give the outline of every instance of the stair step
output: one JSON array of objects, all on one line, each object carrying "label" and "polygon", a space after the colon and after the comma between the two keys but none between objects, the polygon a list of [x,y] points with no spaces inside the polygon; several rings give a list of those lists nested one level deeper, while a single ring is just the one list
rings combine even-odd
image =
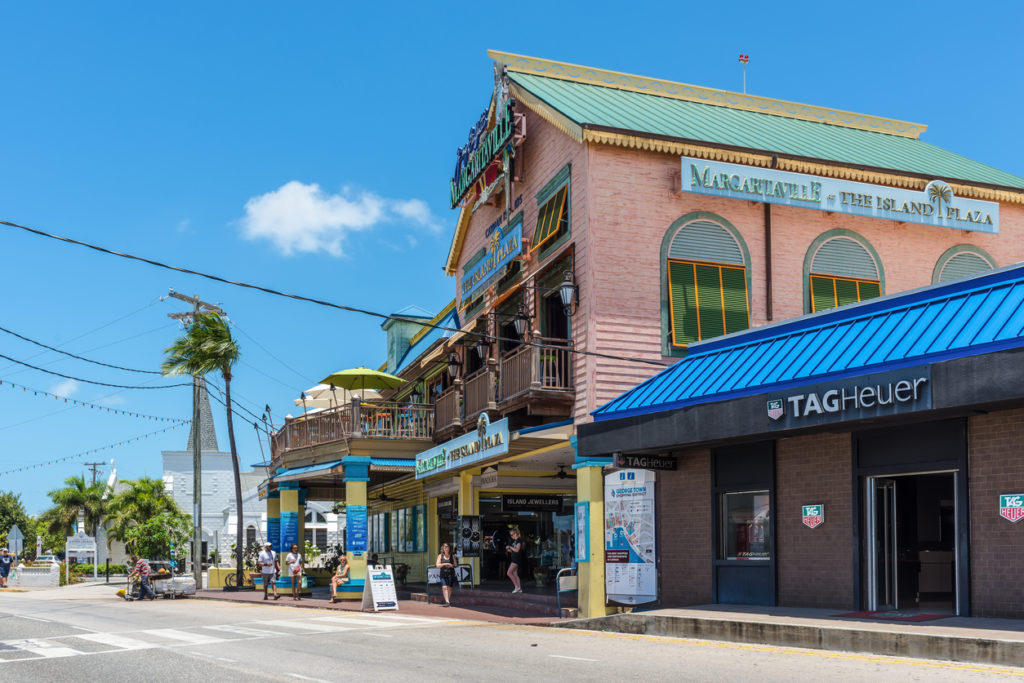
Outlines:
[{"label": "stair step", "polygon": [[[484,606],[497,607],[547,616],[557,616],[558,608],[558,602],[556,596],[525,594],[512,594],[508,592],[467,590],[454,592],[452,596],[452,604],[456,606]],[[423,592],[404,591],[399,593],[399,598],[420,602],[428,602],[432,604],[442,604],[442,596],[433,593],[429,595]],[[565,605],[572,605],[573,595],[567,599],[563,599],[563,610],[576,608]]]}]

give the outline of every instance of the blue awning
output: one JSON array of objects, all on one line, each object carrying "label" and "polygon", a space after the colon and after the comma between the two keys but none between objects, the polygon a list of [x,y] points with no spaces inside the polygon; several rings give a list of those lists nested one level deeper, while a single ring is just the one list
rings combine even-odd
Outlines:
[{"label": "blue awning", "polygon": [[746,396],[823,381],[897,369],[997,351],[1024,347],[1024,266],[1016,265],[964,279],[888,296],[734,334],[691,345],[687,357],[592,412],[596,422],[665,411]]},{"label": "blue awning", "polygon": [[318,474],[341,473],[343,461],[339,460],[332,462],[290,469],[282,468],[269,478],[269,481],[286,481],[313,474]]}]

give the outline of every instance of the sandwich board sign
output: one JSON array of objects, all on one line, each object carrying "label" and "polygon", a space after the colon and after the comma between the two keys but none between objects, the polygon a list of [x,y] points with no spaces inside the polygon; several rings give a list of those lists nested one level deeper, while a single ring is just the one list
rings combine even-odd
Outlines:
[{"label": "sandwich board sign", "polygon": [[399,611],[393,573],[391,565],[383,566],[378,565],[373,567],[367,566],[367,575],[364,585],[361,607],[362,611]]},{"label": "sandwich board sign", "polygon": [[802,523],[809,528],[813,529],[821,525],[824,521],[823,504],[818,504],[814,505],[806,505],[802,506]]},{"label": "sandwich board sign", "polygon": [[1010,494],[1000,495],[1000,500],[999,515],[1010,522],[1015,523],[1024,518],[1024,493],[1018,493],[1016,494]]}]

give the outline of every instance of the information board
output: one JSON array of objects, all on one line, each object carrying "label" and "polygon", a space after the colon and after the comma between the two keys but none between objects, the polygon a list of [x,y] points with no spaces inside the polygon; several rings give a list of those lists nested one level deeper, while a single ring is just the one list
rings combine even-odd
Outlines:
[{"label": "information board", "polygon": [[364,505],[348,505],[346,519],[346,541],[347,545],[346,550],[350,552],[361,553],[366,552],[368,545],[367,507]]},{"label": "information board", "polygon": [[[298,533],[299,525],[298,512],[282,512],[280,519],[280,551],[284,553],[290,552],[291,544],[299,544]],[[299,546],[301,551],[302,545]]]},{"label": "information board", "polygon": [[361,607],[362,611],[398,611],[398,605],[393,573],[391,565],[379,566],[375,568],[367,568],[367,580],[365,581]]},{"label": "information board", "polygon": [[611,604],[636,605],[657,601],[657,589],[655,497],[654,493],[655,473],[649,470],[617,470],[605,476],[604,496],[605,518],[605,577],[607,601]]},{"label": "information board", "polygon": [[589,534],[590,530],[589,509],[589,501],[582,501],[575,504],[574,512],[575,546],[575,559],[576,563],[589,561]]}]

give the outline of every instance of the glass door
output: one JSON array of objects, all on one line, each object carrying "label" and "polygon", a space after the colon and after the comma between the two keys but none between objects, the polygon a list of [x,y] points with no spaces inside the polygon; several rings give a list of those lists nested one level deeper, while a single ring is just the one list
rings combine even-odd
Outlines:
[{"label": "glass door", "polygon": [[897,551],[897,522],[896,483],[893,478],[867,478],[867,496],[869,516],[868,524],[869,610],[889,610],[898,608]]}]

